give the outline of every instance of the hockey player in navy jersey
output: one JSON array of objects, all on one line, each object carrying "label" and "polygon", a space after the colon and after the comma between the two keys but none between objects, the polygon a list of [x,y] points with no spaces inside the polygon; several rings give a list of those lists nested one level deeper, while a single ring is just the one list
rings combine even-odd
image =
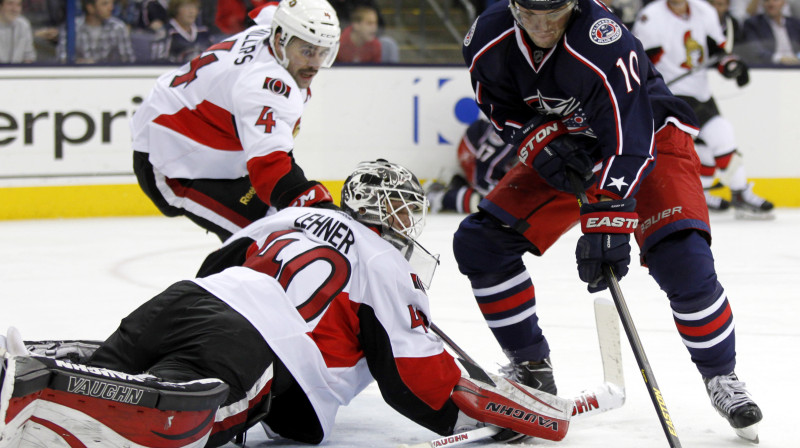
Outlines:
[{"label": "hockey player in navy jersey", "polygon": [[[672,95],[635,37],[601,3],[591,0],[513,0],[492,5],[477,19],[464,39],[463,53],[478,103],[504,141],[517,145],[520,164],[512,168],[480,204],[480,211],[463,220],[454,236],[454,252],[460,271],[469,278],[476,300],[491,330],[511,361],[510,375],[555,394],[556,389],[547,341],[539,325],[534,286],[521,256],[526,253],[541,255],[570,228],[580,222],[583,233],[575,248],[579,276],[593,293],[607,288],[601,266],[607,263],[621,279],[629,270],[631,233],[640,247],[640,260],[669,299],[676,327],[704,382],[713,405],[743,437],[754,439],[761,412],[734,373],[736,360],[733,317],[727,295],[715,273],[707,208],[699,178],[700,164],[691,139],[698,131],[696,118],[689,106]],[[590,201],[578,208],[566,169],[580,173]]]},{"label": "hockey player in navy jersey", "polygon": [[[462,371],[430,328],[430,308],[424,285],[433,263],[416,270],[408,260],[424,260],[426,253],[415,241],[424,226],[427,203],[421,186],[411,171],[382,159],[360,164],[343,185],[341,211],[295,206],[258,221],[234,235],[230,242],[247,241],[244,260],[216,273],[174,284],[126,317],[115,332],[101,345],[75,341],[24,343],[14,330],[0,338],[0,448],[23,446],[72,447],[78,446],[185,447],[220,446],[260,421],[271,435],[307,443],[322,443],[331,432],[337,411],[375,380],[386,402],[405,417],[443,436],[490,424],[531,436],[560,441],[567,433],[573,402],[491,375],[481,381]],[[499,412],[495,409],[513,409],[514,413]]]},{"label": "hockey player in navy jersey", "polygon": [[134,169],[141,188],[165,216],[185,216],[223,240],[255,220],[267,215],[270,208],[279,209],[296,205],[333,206],[331,195],[321,183],[308,179],[293,157],[294,138],[300,130],[302,113],[311,97],[310,85],[321,68],[330,67],[338,52],[340,29],[335,11],[326,0],[285,0],[281,2],[267,2],[254,13],[257,25],[210,47],[192,61],[159,77],[154,88],[137,110],[131,121]]},{"label": "hockey player in navy jersey", "polygon": [[462,172],[453,176],[447,185],[437,182],[426,187],[432,213],[441,212],[473,213],[478,210],[478,205],[481,199],[492,190],[499,181],[517,161],[516,148],[503,142],[488,121],[482,117],[469,125],[461,140],[457,149],[457,156]]}]

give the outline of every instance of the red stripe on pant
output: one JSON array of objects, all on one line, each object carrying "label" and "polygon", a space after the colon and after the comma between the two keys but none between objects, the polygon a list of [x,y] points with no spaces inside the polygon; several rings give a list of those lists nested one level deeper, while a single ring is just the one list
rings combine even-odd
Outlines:
[{"label": "red stripe on pant", "polygon": [[189,199],[199,204],[240,227],[245,227],[251,222],[248,219],[226,207],[225,205],[198,191],[181,185],[179,181],[169,178],[165,178],[168,186],[176,196]]},{"label": "red stripe on pant", "polygon": [[230,416],[213,424],[211,432],[212,436],[222,432],[231,431],[231,438],[244,428],[237,428],[238,426],[243,425],[247,422],[248,414],[254,407],[258,406],[269,393],[271,389],[272,379],[266,385],[255,397],[248,401],[248,407],[244,410],[236,414]]}]

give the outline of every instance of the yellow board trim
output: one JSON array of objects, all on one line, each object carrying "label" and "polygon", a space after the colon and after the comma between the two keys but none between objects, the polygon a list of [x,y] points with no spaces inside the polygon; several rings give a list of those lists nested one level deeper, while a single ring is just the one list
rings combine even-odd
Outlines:
[{"label": "yellow board trim", "polygon": [[[137,184],[118,184],[114,185],[88,185],[25,187],[8,187],[0,188],[0,220],[100,217],[117,216],[147,216],[160,215],[159,211]],[[344,181],[323,181],[322,183],[329,189],[337,205]]]},{"label": "yellow board trim", "polygon": [[[118,216],[145,216],[160,215],[159,211],[145,195],[137,184],[119,184],[117,185],[89,185],[26,187],[10,187],[0,188],[0,220],[97,217]],[[792,178],[765,178],[752,180],[755,182],[754,193],[767,198],[779,207],[800,207],[800,179]],[[344,181],[323,181],[337,204]],[[729,190],[722,188],[713,193],[729,199]]]},{"label": "yellow board trim", "polygon": [[[776,207],[800,207],[800,179],[796,178],[764,178],[760,179],[751,179],[754,183],[753,192],[758,195],[774,203]],[[724,198],[730,200],[730,190],[726,187],[711,190],[711,193]]]}]

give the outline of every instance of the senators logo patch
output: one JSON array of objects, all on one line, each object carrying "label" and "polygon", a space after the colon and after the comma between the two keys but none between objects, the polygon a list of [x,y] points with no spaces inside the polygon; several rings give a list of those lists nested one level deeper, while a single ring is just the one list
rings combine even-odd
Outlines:
[{"label": "senators logo patch", "polygon": [[271,91],[276,94],[281,95],[287,98],[289,97],[291,89],[286,83],[279,79],[267,77],[264,83],[263,88]]}]

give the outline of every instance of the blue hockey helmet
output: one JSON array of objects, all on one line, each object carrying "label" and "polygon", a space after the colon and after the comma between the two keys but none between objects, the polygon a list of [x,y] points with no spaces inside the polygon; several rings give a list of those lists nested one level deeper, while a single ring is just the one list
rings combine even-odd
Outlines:
[{"label": "blue hockey helmet", "polygon": [[510,7],[514,10],[516,6],[530,10],[556,10],[561,8],[570,3],[575,4],[577,0],[509,0]]}]

